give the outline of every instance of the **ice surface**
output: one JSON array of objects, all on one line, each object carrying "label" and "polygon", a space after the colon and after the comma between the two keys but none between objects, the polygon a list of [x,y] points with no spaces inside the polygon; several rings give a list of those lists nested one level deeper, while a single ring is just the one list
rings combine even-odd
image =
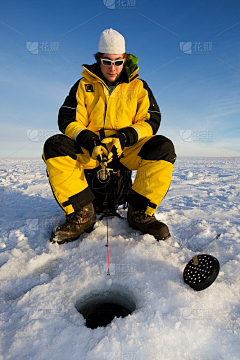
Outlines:
[{"label": "ice surface", "polygon": [[[99,222],[92,233],[83,235],[77,241],[59,246],[48,241],[52,228],[64,220],[62,211],[54,199],[46,176],[44,163],[37,159],[0,159],[1,182],[0,187],[1,214],[0,249],[0,304],[1,308],[0,325],[0,359],[63,360],[67,359],[104,360],[162,360],[201,360],[240,359],[240,266],[240,242],[239,199],[240,159],[179,158],[175,164],[171,188],[156,213],[157,218],[168,224],[172,237],[165,242],[157,242],[151,235],[144,235],[130,228],[125,220],[115,218],[109,219],[110,277],[107,276],[106,219]],[[133,314],[123,318],[116,318],[105,328],[90,329],[85,327],[85,320],[78,312],[75,306],[79,299],[119,288],[123,289],[135,299],[136,309]],[[182,275],[184,267],[193,256],[205,248],[218,233],[223,234],[207,252],[218,258],[221,267],[219,275],[214,283],[204,291],[196,292],[183,282]],[[126,210],[121,210],[121,215],[126,215]]]}]

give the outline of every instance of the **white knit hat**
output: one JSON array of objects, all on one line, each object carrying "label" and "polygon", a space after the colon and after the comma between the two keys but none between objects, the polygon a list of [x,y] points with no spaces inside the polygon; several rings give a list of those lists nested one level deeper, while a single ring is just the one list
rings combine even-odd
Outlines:
[{"label": "white knit hat", "polygon": [[116,31],[111,28],[103,31],[101,34],[99,43],[99,47],[98,51],[102,53],[111,54],[120,54],[125,53],[125,40],[123,36],[118,32]]}]

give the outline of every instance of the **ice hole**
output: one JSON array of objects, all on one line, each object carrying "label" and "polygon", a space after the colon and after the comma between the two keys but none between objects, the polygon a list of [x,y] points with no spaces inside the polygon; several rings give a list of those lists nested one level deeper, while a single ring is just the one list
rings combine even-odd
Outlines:
[{"label": "ice hole", "polygon": [[121,317],[123,318],[133,313],[136,308],[136,304],[131,295],[127,293],[127,291],[111,289],[99,292],[94,291],[80,299],[74,304],[78,312],[81,313],[86,321],[86,326],[89,328],[94,329],[98,327],[105,327],[112,322],[115,317]]}]

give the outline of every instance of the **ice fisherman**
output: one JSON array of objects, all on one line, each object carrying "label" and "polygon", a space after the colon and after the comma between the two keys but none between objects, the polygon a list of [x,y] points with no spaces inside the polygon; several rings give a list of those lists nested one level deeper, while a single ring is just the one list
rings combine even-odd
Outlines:
[{"label": "ice fisherman", "polygon": [[65,223],[54,228],[50,240],[59,244],[77,239],[82,233],[92,228],[96,221],[95,210],[93,204],[94,197],[84,174],[84,169],[94,169],[99,167],[103,156],[107,156],[109,165],[117,158],[123,166],[130,170],[137,170],[137,175],[127,197],[128,207],[127,219],[130,227],[152,235],[158,240],[164,240],[171,236],[167,225],[157,220],[154,214],[169,188],[171,182],[173,165],[176,158],[173,143],[167,138],[161,135],[156,135],[160,125],[161,115],[158,105],[147,83],[138,77],[138,58],[131,54],[126,53],[124,37],[117,31],[111,28],[103,31],[100,37],[98,51],[95,55],[96,63],[89,65],[83,65],[82,77],[74,84],[59,111],[58,120],[59,128],[62,133],[50,137],[44,144],[43,158],[46,164],[50,184],[56,200],[63,210],[66,217]]}]

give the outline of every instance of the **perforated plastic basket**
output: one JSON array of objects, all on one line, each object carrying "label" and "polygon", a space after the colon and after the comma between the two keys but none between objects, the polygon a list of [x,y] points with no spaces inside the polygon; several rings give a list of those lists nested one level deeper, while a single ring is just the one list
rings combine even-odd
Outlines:
[{"label": "perforated plastic basket", "polygon": [[203,290],[210,286],[214,282],[218,275],[220,268],[219,261],[214,257],[210,255],[206,254],[202,254],[194,257],[189,261],[184,270],[183,275],[184,282],[192,288],[197,291]]}]

